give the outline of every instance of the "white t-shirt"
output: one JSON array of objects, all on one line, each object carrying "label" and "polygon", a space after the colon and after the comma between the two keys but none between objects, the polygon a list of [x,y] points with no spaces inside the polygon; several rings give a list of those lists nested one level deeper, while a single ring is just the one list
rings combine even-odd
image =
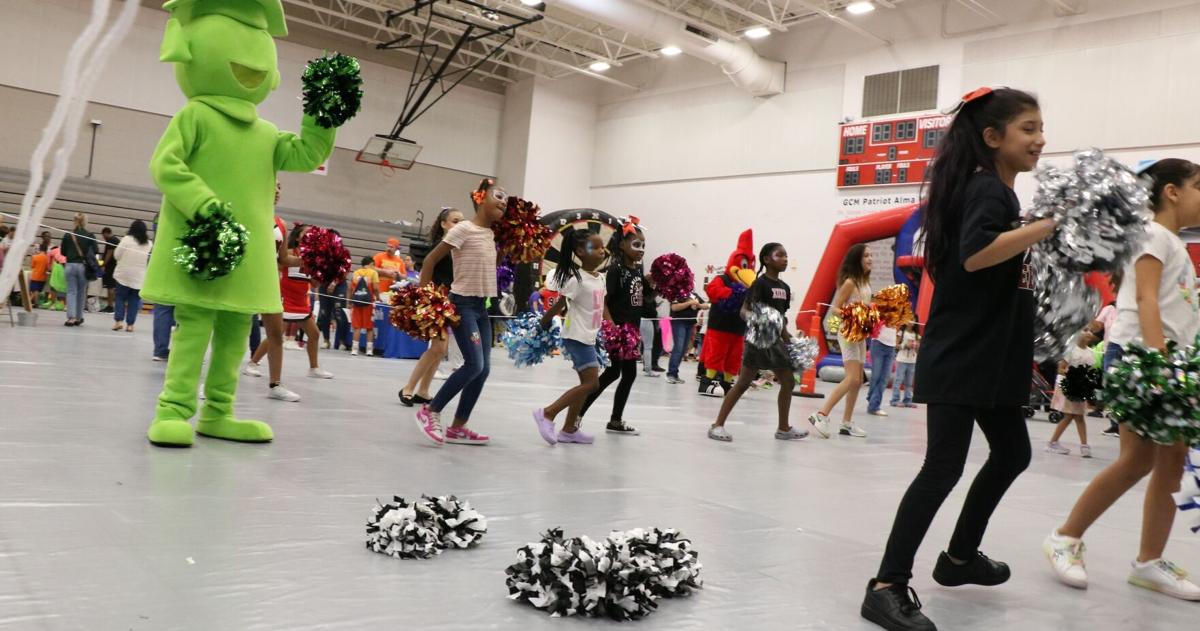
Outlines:
[{"label": "white t-shirt", "polygon": [[889,347],[896,347],[897,329],[887,326],[882,326],[876,339],[881,343]]},{"label": "white t-shirt", "polygon": [[602,324],[606,285],[604,276],[580,270],[580,279],[568,277],[560,288],[552,277],[546,285],[560,294],[560,298],[567,301],[566,323],[561,337],[590,345],[596,342],[597,334]]},{"label": "white t-shirt", "polygon": [[1077,344],[1073,344],[1066,352],[1064,359],[1069,366],[1084,366],[1086,367],[1095,365],[1095,352],[1089,348],[1080,348]]},{"label": "white t-shirt", "polygon": [[113,276],[116,281],[127,287],[140,290],[143,285],[149,257],[152,247],[152,242],[148,240],[146,244],[139,244],[134,237],[127,235],[120,240],[113,256],[117,263]]},{"label": "white t-shirt", "polygon": [[1110,342],[1123,346],[1142,342],[1142,333],[1138,317],[1136,294],[1136,260],[1142,256],[1151,256],[1162,262],[1163,267],[1158,294],[1161,318],[1166,339],[1181,344],[1191,344],[1200,330],[1200,309],[1197,302],[1195,269],[1184,244],[1180,238],[1158,223],[1151,223],[1141,252],[1126,268],[1121,288],[1117,298],[1117,315],[1108,338]]}]

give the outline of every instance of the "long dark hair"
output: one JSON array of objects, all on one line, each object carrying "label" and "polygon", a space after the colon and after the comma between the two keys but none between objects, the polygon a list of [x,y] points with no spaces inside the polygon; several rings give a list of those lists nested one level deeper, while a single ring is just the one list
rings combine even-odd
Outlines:
[{"label": "long dark hair", "polygon": [[1149,207],[1157,213],[1161,208],[1162,193],[1166,185],[1170,184],[1181,188],[1185,181],[1200,173],[1200,166],[1190,161],[1176,158],[1168,158],[1156,162],[1141,173],[1152,179],[1149,189]]},{"label": "long dark hair", "polygon": [[442,224],[450,214],[458,209],[451,207],[443,207],[433,223],[429,235],[429,242],[431,246],[436,246],[444,237],[446,231],[442,226]]},{"label": "long dark hair", "polygon": [[842,285],[847,279],[853,280],[856,284],[860,285],[869,280],[869,275],[865,270],[862,264],[862,259],[867,248],[866,244],[859,243],[851,246],[844,257],[839,269],[838,278],[838,286]]},{"label": "long dark hair", "polygon": [[1003,135],[1006,125],[1026,110],[1040,108],[1036,97],[1023,91],[1006,88],[1001,88],[963,103],[938,147],[936,155],[927,173],[923,214],[923,237],[925,244],[925,267],[934,278],[958,229],[959,218],[967,186],[973,174],[979,170],[995,172],[995,150],[987,145],[983,138],[984,130],[991,128]]},{"label": "long dark hair", "polygon": [[557,287],[561,288],[567,280],[573,278],[577,280],[581,279],[580,266],[574,259],[574,253],[577,247],[592,235],[588,230],[577,229],[569,225],[562,233],[561,245],[559,249],[559,259],[556,265],[553,278]]},{"label": "long dark hair", "polygon": [[629,233],[625,233],[623,227],[615,229],[612,234],[606,247],[610,257],[619,264],[624,265],[624,259],[621,250],[621,245],[626,237],[642,237],[644,240],[644,234],[640,226],[635,226],[635,230]]},{"label": "long dark hair", "polygon": [[127,236],[131,236],[141,245],[145,245],[149,242],[146,223],[139,219],[135,219],[131,224],[127,232]]},{"label": "long dark hair", "polygon": [[766,269],[766,261],[773,253],[776,248],[782,247],[782,244],[777,242],[770,242],[761,247],[758,259],[759,268],[757,274],[762,275]]},{"label": "long dark hair", "polygon": [[302,223],[297,223],[292,229],[289,234],[287,244],[288,249],[293,249],[298,248],[299,244],[300,238],[306,225]]}]

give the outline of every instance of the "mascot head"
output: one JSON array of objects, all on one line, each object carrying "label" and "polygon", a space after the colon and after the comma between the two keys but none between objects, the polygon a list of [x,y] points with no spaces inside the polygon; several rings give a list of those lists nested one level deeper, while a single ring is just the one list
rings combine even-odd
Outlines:
[{"label": "mascot head", "polygon": [[160,54],[160,61],[174,63],[177,82],[186,97],[209,96],[231,97],[259,105],[280,82],[274,37],[287,35],[281,0],[168,0],[162,7],[172,14],[167,23]]},{"label": "mascot head", "polygon": [[748,229],[739,235],[737,247],[730,256],[727,262],[726,273],[730,278],[739,282],[748,287],[754,282],[756,256],[754,250],[752,229]]}]

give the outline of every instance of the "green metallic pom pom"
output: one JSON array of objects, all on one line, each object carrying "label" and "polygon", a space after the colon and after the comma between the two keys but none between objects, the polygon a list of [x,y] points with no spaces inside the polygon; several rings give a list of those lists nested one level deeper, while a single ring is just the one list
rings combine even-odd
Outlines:
[{"label": "green metallic pom pom", "polygon": [[1159,444],[1168,445],[1181,441],[1193,442],[1200,437],[1200,354],[1197,345],[1181,347],[1169,341],[1166,354],[1136,345],[1127,345],[1122,358],[1113,364],[1104,379],[1103,398],[1114,419],[1125,424],[1138,435]]},{"label": "green metallic pom pom", "polygon": [[318,125],[327,129],[339,127],[357,114],[361,108],[362,94],[361,86],[362,82],[360,65],[356,58],[336,53],[331,56],[324,56],[310,61],[302,76],[303,89],[304,113],[315,118]]},{"label": "green metallic pom pom", "polygon": [[182,244],[173,249],[173,260],[187,271],[190,276],[202,280],[213,280],[231,273],[244,258],[248,241],[248,233],[245,227],[235,220],[226,203],[214,202],[209,207],[207,213],[201,212],[188,221],[188,226],[180,240]]}]

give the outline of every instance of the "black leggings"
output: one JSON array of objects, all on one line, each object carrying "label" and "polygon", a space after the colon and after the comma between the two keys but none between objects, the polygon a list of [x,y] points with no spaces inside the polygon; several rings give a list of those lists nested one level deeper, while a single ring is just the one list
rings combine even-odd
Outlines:
[{"label": "black leggings", "polygon": [[975,556],[992,513],[1009,487],[1030,462],[1031,450],[1025,418],[1019,406],[980,408],[956,405],[930,404],[927,408],[927,448],[924,464],[900,503],[877,578],[880,582],[906,584],[910,578],[915,555],[936,513],[961,476],[969,449],[975,422],[979,424],[991,448],[988,459],[977,475],[967,495],[947,551],[954,558],[967,561]]},{"label": "black leggings", "polygon": [[611,364],[599,377],[599,388],[588,397],[579,415],[583,416],[605,389],[619,378],[620,382],[615,392],[614,402],[610,421],[617,422],[622,420],[625,406],[630,392],[638,372],[639,360],[614,360]]}]

